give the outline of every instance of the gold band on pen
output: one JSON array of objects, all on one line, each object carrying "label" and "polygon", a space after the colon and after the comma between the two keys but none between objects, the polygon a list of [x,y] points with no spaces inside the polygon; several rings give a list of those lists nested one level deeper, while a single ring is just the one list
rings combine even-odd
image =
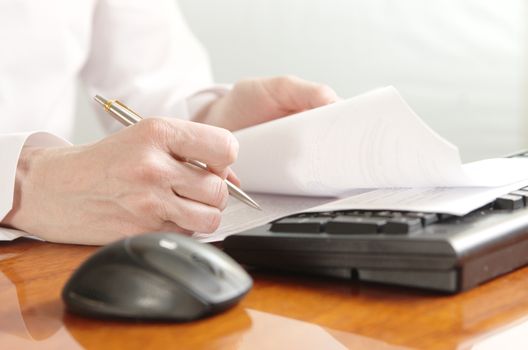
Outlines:
[{"label": "gold band on pen", "polygon": [[116,102],[116,100],[107,100],[106,104],[105,102],[103,106],[103,107],[106,112],[109,112],[112,105],[112,104]]}]

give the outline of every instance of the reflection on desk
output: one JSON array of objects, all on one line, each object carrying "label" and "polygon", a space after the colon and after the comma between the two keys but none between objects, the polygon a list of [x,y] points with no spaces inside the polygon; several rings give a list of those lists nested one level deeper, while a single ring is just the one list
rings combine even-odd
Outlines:
[{"label": "reflection on desk", "polygon": [[527,348],[528,308],[528,268],[520,270],[465,293],[446,296],[410,289],[300,276],[254,272],[255,286],[248,296],[236,307],[222,314],[192,323],[137,323],[87,319],[66,313],[60,298],[60,290],[71,273],[96,248],[45,243],[23,240],[2,243],[0,253],[0,347],[7,349],[118,349],[123,348],[262,349],[401,349],[409,348],[444,349],[490,349],[499,343],[506,348]]}]

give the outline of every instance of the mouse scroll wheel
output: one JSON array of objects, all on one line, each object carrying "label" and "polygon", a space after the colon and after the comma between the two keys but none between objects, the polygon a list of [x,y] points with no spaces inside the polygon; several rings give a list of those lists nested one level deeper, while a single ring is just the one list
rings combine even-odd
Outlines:
[{"label": "mouse scroll wheel", "polygon": [[192,254],[191,257],[193,261],[209,270],[210,271],[217,276],[222,277],[223,277],[223,271],[209,262],[207,259],[197,254]]}]

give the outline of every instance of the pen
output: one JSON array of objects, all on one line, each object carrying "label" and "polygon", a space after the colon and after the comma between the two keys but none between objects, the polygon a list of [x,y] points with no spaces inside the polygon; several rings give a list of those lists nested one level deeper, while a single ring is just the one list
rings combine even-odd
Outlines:
[{"label": "pen", "polygon": [[[98,95],[97,94],[94,98],[96,102],[103,106],[104,110],[125,126],[129,126],[137,123],[143,119],[143,118],[122,103],[116,100],[108,100]],[[261,210],[261,207],[249,196],[239,188],[228,180],[225,179],[230,195],[236,198],[251,207]],[[187,159],[186,161],[191,164],[205,170],[208,170],[206,164],[199,161]]]}]

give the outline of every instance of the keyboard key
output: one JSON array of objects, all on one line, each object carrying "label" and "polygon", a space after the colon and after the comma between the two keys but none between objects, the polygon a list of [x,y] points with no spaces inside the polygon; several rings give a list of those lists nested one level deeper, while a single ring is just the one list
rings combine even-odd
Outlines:
[{"label": "keyboard key", "polygon": [[391,218],[400,217],[404,216],[402,212],[392,211],[379,211],[377,212],[373,212],[373,216],[380,217]]},{"label": "keyboard key", "polygon": [[522,196],[508,194],[497,198],[494,203],[495,210],[496,209],[514,210],[517,209],[522,208],[524,205],[524,201]]},{"label": "keyboard key", "polygon": [[325,229],[327,233],[348,234],[368,234],[381,232],[383,226],[386,222],[386,219],[383,218],[369,217],[339,216],[328,222]]},{"label": "keyboard key", "polygon": [[294,217],[292,218],[286,218],[273,222],[270,228],[270,231],[275,232],[300,233],[321,233],[324,229],[324,225],[328,222],[329,218],[303,217]]},{"label": "keyboard key", "polygon": [[438,213],[439,221],[443,222],[452,220],[450,221],[453,221],[460,217],[455,215],[450,214],[446,214],[440,213],[439,215]]},{"label": "keyboard key", "polygon": [[413,232],[418,230],[422,228],[422,223],[421,219],[415,218],[403,217],[395,218],[388,220],[383,229],[383,233],[392,234],[405,234]]},{"label": "keyboard key", "polygon": [[378,212],[374,212],[374,215],[377,217],[382,217],[391,218],[393,217],[393,213],[389,211],[380,211]]},{"label": "keyboard key", "polygon": [[333,218],[333,217],[337,216],[336,212],[330,211],[328,212],[318,212],[317,215],[319,217],[329,217]]},{"label": "keyboard key", "polygon": [[314,216],[313,213],[300,213],[298,214],[294,214],[289,217],[293,217],[300,218],[303,217],[310,217]]},{"label": "keyboard key", "polygon": [[522,197],[524,202],[525,207],[527,204],[528,206],[528,190],[521,190],[523,189],[519,190],[509,193],[511,195],[517,195]]},{"label": "keyboard key", "polygon": [[426,226],[434,223],[438,221],[438,215],[433,213],[413,212],[409,212],[404,216],[408,217],[420,219],[423,226]]},{"label": "keyboard key", "polygon": [[340,214],[344,216],[348,216],[365,217],[372,216],[372,212],[368,211],[352,210],[354,211],[345,211]]}]

